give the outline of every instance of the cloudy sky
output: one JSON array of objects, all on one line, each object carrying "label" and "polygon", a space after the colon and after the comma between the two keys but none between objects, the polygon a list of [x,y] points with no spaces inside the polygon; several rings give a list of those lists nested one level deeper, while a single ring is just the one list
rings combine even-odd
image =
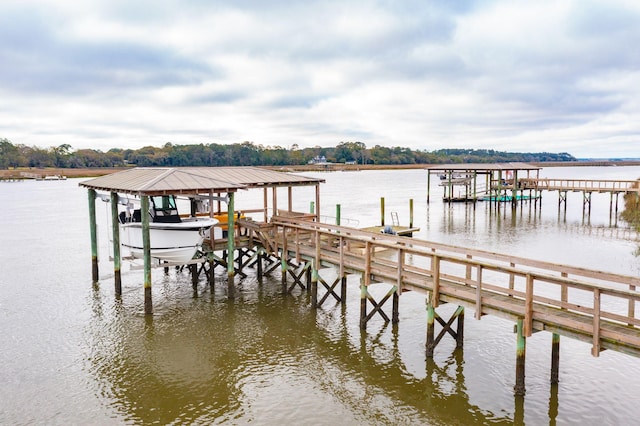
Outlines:
[{"label": "cloudy sky", "polygon": [[416,149],[481,148],[520,152],[568,152],[578,157],[640,157],[640,2],[636,0],[514,1],[328,1],[97,0],[3,0],[0,4],[0,136],[18,144],[47,147],[68,143],[75,149],[139,148],[146,145],[253,142],[265,146],[334,146],[343,141],[360,141],[369,146],[401,146]]}]

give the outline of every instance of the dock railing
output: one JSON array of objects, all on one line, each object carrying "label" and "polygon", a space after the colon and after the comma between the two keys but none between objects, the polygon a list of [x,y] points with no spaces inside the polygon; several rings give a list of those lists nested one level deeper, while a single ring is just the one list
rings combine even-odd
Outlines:
[{"label": "dock railing", "polygon": [[636,315],[636,305],[640,300],[640,278],[479,250],[384,234],[378,234],[351,228],[278,216],[271,223],[274,227],[272,237],[278,240],[273,246],[284,248],[288,255],[299,260],[314,260],[316,265],[335,266],[346,272],[362,274],[362,285],[369,285],[375,282],[384,282],[397,286],[399,292],[416,291],[430,295],[434,307],[441,303],[452,303],[474,309],[477,320],[488,314],[511,320],[524,319],[525,335],[530,336],[534,331],[545,330],[590,343],[594,357],[603,349],[612,349],[640,357],[640,320]]},{"label": "dock railing", "polygon": [[[600,180],[578,179],[562,179],[540,178],[523,178],[518,180],[519,187],[523,189],[531,189],[555,191],[574,191],[597,192],[619,192],[640,193],[640,180]],[[512,187],[513,180],[507,182],[507,187]]]}]

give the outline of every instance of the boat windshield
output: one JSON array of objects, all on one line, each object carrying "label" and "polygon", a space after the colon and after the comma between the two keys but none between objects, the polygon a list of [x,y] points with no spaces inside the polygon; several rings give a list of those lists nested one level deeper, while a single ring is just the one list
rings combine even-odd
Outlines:
[{"label": "boat windshield", "polygon": [[161,196],[154,196],[150,197],[151,201],[151,214],[153,222],[170,223],[174,223],[181,222],[176,205],[175,196],[171,195],[165,195]]}]

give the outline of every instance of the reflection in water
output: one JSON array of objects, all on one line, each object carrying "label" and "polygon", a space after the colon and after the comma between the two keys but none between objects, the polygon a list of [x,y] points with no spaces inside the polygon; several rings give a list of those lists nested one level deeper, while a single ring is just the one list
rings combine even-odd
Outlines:
[{"label": "reflection in water", "polygon": [[555,384],[551,384],[550,388],[549,407],[548,415],[549,417],[549,425],[555,425],[558,414],[559,403],[558,402],[558,385],[556,382]]},{"label": "reflection in water", "polygon": [[[0,256],[5,264],[0,295],[0,333],[3,337],[0,397],[0,424],[208,423],[254,424],[510,424],[516,422],[531,424],[601,424],[604,417],[609,423],[624,424],[640,415],[634,396],[640,393],[640,364],[637,359],[609,350],[592,359],[589,346],[566,338],[561,347],[559,387],[549,385],[549,334],[537,333],[527,340],[527,393],[521,405],[513,397],[515,343],[511,323],[486,316],[479,322],[466,316],[464,353],[455,350],[454,339],[442,339],[432,360],[425,359],[426,315],[423,296],[405,292],[400,299],[400,324],[386,327],[378,316],[370,322],[367,333],[360,332],[358,277],[351,278],[345,306],[328,303],[314,312],[305,291],[282,297],[278,272],[260,285],[253,275],[236,281],[236,299],[228,301],[226,275],[222,270],[213,289],[201,280],[195,293],[188,272],[153,270],[154,317],[144,316],[141,272],[124,269],[122,298],[114,297],[112,264],[108,263],[108,228],[99,228],[101,281],[92,287],[86,193],[71,181],[31,182],[3,186],[6,220],[0,222]],[[428,206],[424,197],[425,174],[423,170],[321,174],[328,182],[322,187],[323,215],[332,215],[336,204],[341,204],[344,216],[359,219],[362,227],[379,223],[378,199],[385,195],[388,211],[399,211],[401,223],[407,223],[407,199],[415,199],[417,238],[638,276],[638,260],[630,255],[638,243],[609,226],[609,197],[593,194],[591,226],[583,226],[581,195],[568,194],[567,215],[559,218],[556,197],[546,196],[542,209],[491,207],[488,203],[447,205],[435,199]],[[565,168],[566,177],[635,178],[640,169],[616,168]],[[315,194],[295,199],[294,210],[306,211]],[[110,211],[106,204],[97,208],[98,223],[105,223]],[[55,205],[65,199],[65,208],[42,214],[42,205]],[[33,262],[34,247],[41,255]],[[553,178],[563,170],[553,168]]]},{"label": "reflection in water", "polygon": [[[470,403],[465,389],[463,369],[463,352],[457,349],[441,363],[428,359],[425,378],[416,378],[403,363],[398,344],[398,328],[383,324],[376,332],[365,333],[354,327],[345,306],[338,304],[317,314],[310,308],[308,295],[301,291],[295,296],[282,296],[279,279],[265,279],[262,286],[249,277],[239,283],[239,297],[230,302],[225,296],[226,285],[219,285],[211,293],[206,283],[200,282],[200,298],[171,300],[156,297],[157,315],[146,316],[121,308],[117,301],[110,308],[99,291],[94,291],[94,315],[89,326],[91,346],[91,371],[101,386],[101,391],[126,420],[135,423],[211,423],[225,420],[244,423],[255,419],[284,422],[297,411],[294,407],[311,408],[306,416],[310,423],[326,423],[334,417],[338,422],[375,424],[428,423],[447,424],[510,423],[509,419],[484,410]],[[190,277],[177,275],[179,284],[187,293],[191,286]],[[301,383],[312,382],[305,393],[296,392]],[[321,411],[316,408],[318,398],[327,399],[326,405]],[[178,290],[162,287],[161,291],[175,294]]]},{"label": "reflection in water", "polygon": [[[513,403],[484,406],[472,401],[483,401],[483,397],[472,397],[467,387],[464,354],[461,349],[444,350],[434,359],[424,357],[424,344],[413,340],[410,349],[404,348],[401,336],[407,329],[406,321],[397,326],[385,325],[362,332],[358,326],[358,292],[350,290],[347,306],[327,304],[317,311],[311,309],[307,292],[296,288],[294,295],[283,296],[279,277],[267,277],[260,284],[254,275],[236,281],[236,299],[227,299],[226,273],[219,273],[213,289],[202,280],[194,291],[189,274],[185,270],[156,275],[154,286],[155,316],[144,316],[123,301],[139,300],[139,280],[125,291],[122,300],[104,296],[98,286],[93,288],[92,319],[87,327],[89,334],[91,373],[99,384],[102,395],[128,421],[135,423],[245,423],[249,422],[278,423],[305,420],[311,423],[370,424],[524,424],[526,397],[511,396],[513,372],[509,367],[506,382],[492,382],[493,376],[484,379],[482,392],[507,394]],[[481,203],[443,206],[438,230],[426,227],[427,234],[434,231],[449,243],[504,252],[513,246],[515,254],[526,239],[526,254],[547,253],[557,244],[551,243],[578,228],[571,224],[556,222],[561,218],[543,217],[535,206],[510,207]],[[557,386],[551,386],[548,400],[529,409],[527,415],[539,420],[546,417],[553,425],[559,413]],[[507,359],[516,358],[511,342],[495,347],[510,353]],[[417,358],[422,359],[425,373],[409,365]],[[422,340],[426,327],[424,321],[419,328]],[[470,373],[477,380],[478,370]]]}]

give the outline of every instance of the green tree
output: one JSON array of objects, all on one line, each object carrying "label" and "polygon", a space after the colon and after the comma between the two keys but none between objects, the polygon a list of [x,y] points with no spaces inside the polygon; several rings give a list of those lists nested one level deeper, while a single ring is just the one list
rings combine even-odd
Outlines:
[{"label": "green tree", "polygon": [[60,168],[67,167],[68,158],[71,155],[72,149],[71,145],[67,144],[63,144],[59,146],[50,148],[52,152],[55,166]]},{"label": "green tree", "polygon": [[0,141],[0,168],[5,169],[11,167],[18,167],[20,164],[20,153],[19,149],[15,146],[6,138],[2,138]]}]

